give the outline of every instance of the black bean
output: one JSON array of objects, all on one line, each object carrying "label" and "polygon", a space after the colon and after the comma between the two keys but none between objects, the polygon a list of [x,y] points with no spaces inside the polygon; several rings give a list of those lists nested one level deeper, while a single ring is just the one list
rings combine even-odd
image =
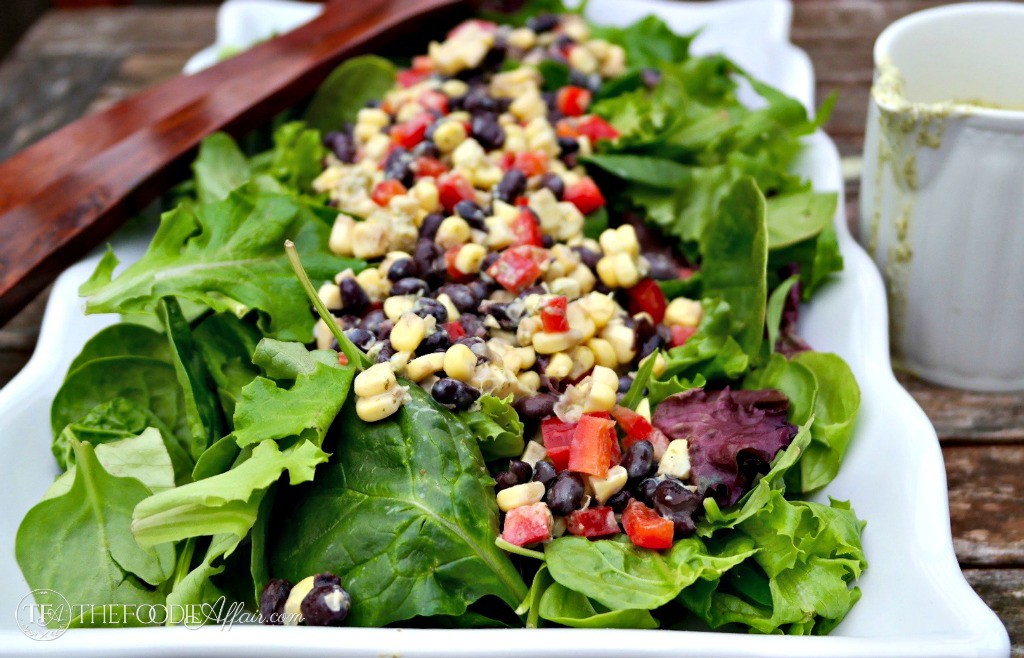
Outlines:
[{"label": "black bean", "polygon": [[387,320],[386,316],[383,311],[384,310],[376,309],[369,312],[359,323],[359,328],[365,329],[375,334],[376,334],[382,322]]},{"label": "black bean", "polygon": [[312,626],[340,626],[348,615],[351,607],[351,599],[349,595],[340,585],[332,584],[325,584],[313,588],[300,603],[300,610],[306,624]]},{"label": "black bean", "polygon": [[625,452],[620,463],[626,469],[627,477],[630,482],[635,482],[649,475],[654,465],[654,451],[653,446],[649,441],[641,440],[631,445]]},{"label": "black bean", "polygon": [[391,319],[386,319],[379,323],[376,333],[376,338],[380,341],[389,339],[390,335],[395,323]]},{"label": "black bean", "polygon": [[549,111],[556,111],[557,103],[557,93],[553,91],[546,91],[541,93],[541,96],[545,103]]},{"label": "black bean", "polygon": [[541,176],[540,181],[540,187],[550,190],[557,200],[561,201],[564,195],[565,189],[565,184],[561,177],[554,173],[549,172]]},{"label": "black bean", "polygon": [[414,252],[413,257],[420,271],[420,277],[432,285],[440,285],[444,278],[445,268],[442,248],[431,240],[421,238],[417,243]]},{"label": "black bean", "polygon": [[356,147],[352,136],[343,132],[334,131],[326,134],[323,139],[324,144],[341,162],[350,164],[355,161],[356,153]]},{"label": "black bean", "polygon": [[580,507],[585,492],[582,478],[579,474],[568,471],[562,471],[546,494],[546,500],[552,513],[561,516],[567,516]]},{"label": "black bean", "polygon": [[390,152],[385,160],[384,167],[384,178],[397,180],[407,187],[410,187],[414,181],[414,173],[412,167],[415,158],[405,149],[400,147],[396,147]]},{"label": "black bean", "polygon": [[635,496],[637,500],[649,504],[653,497],[656,489],[659,483],[655,478],[646,478],[638,483],[635,488]]},{"label": "black bean", "polygon": [[379,363],[388,362],[396,353],[389,340],[383,339],[380,345],[376,360]]},{"label": "black bean", "polygon": [[514,459],[509,462],[508,470],[513,473],[514,473],[520,483],[525,483],[530,481],[533,476],[533,468],[527,463],[520,460]]},{"label": "black bean", "polygon": [[549,249],[553,247],[555,243],[554,237],[550,235],[544,234],[541,239],[542,239],[542,245],[545,249]]},{"label": "black bean", "polygon": [[496,251],[491,251],[485,257],[481,264],[481,271],[485,272],[500,258],[501,254]]},{"label": "black bean", "polygon": [[[414,147],[410,153],[416,158],[423,157],[439,158],[441,154],[440,150],[434,142],[430,138],[426,138]],[[431,127],[438,124],[434,123]]]},{"label": "black bean", "polygon": [[413,304],[412,312],[420,317],[425,318],[432,315],[436,320],[437,324],[442,324],[448,321],[448,312],[444,305],[434,299],[425,297],[421,297]]},{"label": "black bean", "polygon": [[374,334],[365,329],[357,328],[353,328],[344,333],[354,345],[365,352],[376,342],[376,338]]},{"label": "black bean", "polygon": [[442,327],[438,327],[435,332],[425,337],[416,349],[416,355],[421,356],[433,353],[446,351],[451,345],[450,337],[447,331]]},{"label": "black bean", "polygon": [[484,113],[496,114],[500,112],[504,109],[498,99],[491,96],[483,89],[472,89],[463,99],[461,103],[464,110],[473,114]]},{"label": "black bean", "polygon": [[361,314],[370,303],[369,297],[357,281],[351,277],[345,277],[339,284],[342,303],[342,308],[348,313]]},{"label": "black bean", "polygon": [[572,153],[568,154],[560,154],[560,158],[563,163],[566,167],[570,169],[574,168],[579,165],[579,158],[578,153]]},{"label": "black bean", "polygon": [[506,135],[504,130],[492,114],[479,114],[474,116],[471,122],[471,136],[478,141],[485,150],[493,150],[501,148],[504,144]]},{"label": "black bean", "polygon": [[550,462],[541,460],[537,462],[534,468],[533,480],[542,483],[547,488],[551,486],[557,475],[557,473],[554,467]]},{"label": "black bean", "polygon": [[490,290],[486,282],[480,279],[476,279],[466,284],[475,299],[478,306],[489,295]]},{"label": "black bean", "polygon": [[437,291],[438,294],[446,294],[460,313],[467,313],[475,310],[479,303],[476,297],[468,286],[463,284],[447,284],[440,287]]},{"label": "black bean", "polygon": [[336,317],[336,323],[344,330],[346,330],[357,327],[361,319],[355,315],[347,314],[340,317]]},{"label": "black bean", "polygon": [[469,408],[481,395],[480,391],[458,380],[447,378],[443,378],[436,381],[431,390],[431,394],[438,403],[455,410],[464,410]]},{"label": "black bean", "polygon": [[664,254],[655,252],[645,252],[643,255],[649,264],[649,269],[648,276],[653,279],[658,280],[671,280],[679,277],[675,262],[668,256]]},{"label": "black bean", "polygon": [[326,585],[334,585],[341,587],[342,585],[340,577],[330,572],[322,572],[314,576],[313,585],[315,587]]},{"label": "black bean", "polygon": [[521,417],[528,420],[538,421],[550,416],[554,413],[553,408],[558,398],[551,394],[544,393],[522,398],[515,402],[514,407]]},{"label": "black bean", "polygon": [[575,44],[575,40],[567,34],[563,33],[557,36],[552,46],[559,51],[561,51],[571,45]]},{"label": "black bean", "polygon": [[395,260],[391,265],[388,270],[387,276],[390,281],[394,282],[411,277],[417,277],[419,273],[419,269],[414,260],[409,257],[404,257]]},{"label": "black bean", "polygon": [[512,487],[522,483],[519,479],[516,474],[507,470],[499,473],[495,476],[495,491],[498,492]]},{"label": "black bean", "polygon": [[525,26],[537,33],[547,32],[556,28],[560,23],[558,15],[547,13],[542,13],[528,19]]},{"label": "black bean", "polygon": [[568,137],[559,137],[557,141],[561,154],[564,155],[578,152],[580,147],[579,142],[576,138]]},{"label": "black bean", "polygon": [[484,221],[486,216],[482,208],[476,202],[469,200],[462,200],[455,205],[454,210],[456,214],[466,220],[469,225],[473,228],[484,230],[485,226]]},{"label": "black bean", "polygon": [[637,358],[641,360],[645,358],[661,347],[667,342],[661,334],[657,330],[655,333],[646,338],[640,346],[639,349]]},{"label": "black bean", "polygon": [[607,500],[606,505],[612,508],[614,512],[619,513],[623,512],[628,504],[633,499],[629,491],[622,490],[614,494]]},{"label": "black bean", "polygon": [[395,296],[404,295],[424,295],[429,293],[431,287],[422,279],[410,277],[398,281],[393,284],[391,290],[391,295]]},{"label": "black bean", "polygon": [[623,375],[619,377],[618,389],[617,392],[622,393],[627,393],[631,387],[634,380],[632,376],[627,375]]},{"label": "black bean", "polygon": [[444,214],[438,213],[431,213],[424,218],[419,231],[420,238],[433,241],[436,236],[438,228],[445,218]]},{"label": "black bean", "polygon": [[642,71],[642,78],[644,85],[650,88],[656,87],[661,81],[662,76],[661,71],[655,68],[644,68]]},{"label": "black bean", "polygon": [[692,535],[696,529],[693,514],[698,511],[701,504],[701,497],[687,488],[678,480],[666,479],[657,486],[652,498],[653,507],[661,516],[673,521],[676,537]]},{"label": "black bean", "polygon": [[514,330],[518,327],[520,319],[520,314],[512,312],[511,304],[507,303],[494,302],[488,300],[480,303],[480,312],[486,315],[489,315],[496,320],[500,328],[507,330]]},{"label": "black bean", "polygon": [[595,251],[583,246],[578,246],[573,248],[576,253],[580,255],[581,261],[590,269],[596,271],[597,264],[602,256]]},{"label": "black bean", "polygon": [[465,332],[467,338],[482,338],[487,335],[487,330],[480,318],[474,314],[467,313],[463,313],[460,317],[458,322]]},{"label": "black bean", "polygon": [[518,169],[509,169],[504,175],[495,190],[495,194],[496,198],[510,204],[514,203],[516,199],[524,193],[526,189],[527,180],[525,174]]},{"label": "black bean", "polygon": [[266,625],[283,625],[283,619],[284,605],[293,587],[292,583],[283,579],[271,579],[263,589],[260,595],[259,606],[260,622]]}]

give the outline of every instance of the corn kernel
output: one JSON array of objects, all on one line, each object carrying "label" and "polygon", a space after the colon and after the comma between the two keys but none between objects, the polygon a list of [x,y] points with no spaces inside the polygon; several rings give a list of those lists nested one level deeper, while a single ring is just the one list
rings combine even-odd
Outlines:
[{"label": "corn kernel", "polygon": [[618,77],[625,72],[625,60],[626,58],[624,49],[620,46],[616,45],[611,45],[607,54],[601,63],[600,74],[606,78]]},{"label": "corn kernel", "polygon": [[571,301],[579,298],[581,291],[579,282],[572,278],[562,276],[551,281],[549,286],[552,294],[564,296]]},{"label": "corn kernel", "polygon": [[461,145],[466,139],[467,135],[464,125],[458,121],[454,120],[450,118],[444,121],[438,126],[434,132],[434,143],[442,153],[448,153],[453,151]]},{"label": "corn kernel", "polygon": [[514,29],[510,32],[507,38],[508,44],[515,48],[522,50],[528,50],[532,48],[536,42],[536,34],[531,28],[522,27]]},{"label": "corn kernel", "polygon": [[356,224],[352,231],[352,245],[353,255],[358,258],[369,259],[382,256],[388,251],[388,226],[382,222],[376,221],[364,221]]},{"label": "corn kernel", "polygon": [[471,236],[471,231],[469,225],[463,218],[456,216],[450,216],[443,220],[438,229],[435,239],[438,245],[446,249],[464,244],[470,240]]},{"label": "corn kernel", "polygon": [[628,474],[625,468],[621,465],[617,465],[608,470],[606,477],[602,478],[594,476],[588,476],[588,482],[595,498],[599,504],[604,505],[610,497],[623,489],[627,482]]},{"label": "corn kernel", "polygon": [[454,304],[449,296],[445,293],[440,293],[436,300],[444,306],[448,314],[449,321],[453,322],[458,320],[461,316],[461,314]]},{"label": "corn kernel", "polygon": [[670,442],[665,452],[660,459],[657,474],[678,479],[685,479],[689,477],[691,468],[688,449],[688,443],[686,439],[677,439]]},{"label": "corn kernel", "polygon": [[540,389],[540,377],[538,373],[534,371],[525,371],[517,374],[517,379],[520,389],[523,391],[524,395],[533,395]]},{"label": "corn kernel", "polygon": [[539,317],[535,316],[531,316],[522,318],[517,328],[516,334],[517,342],[522,346],[528,346],[532,345],[533,338],[535,334],[541,331],[542,327],[542,323]]},{"label": "corn kernel", "polygon": [[353,255],[352,239],[352,233],[355,223],[353,218],[344,214],[339,214],[334,223],[329,238],[329,242],[328,246],[332,253],[341,256],[349,256]]},{"label": "corn kernel", "polygon": [[700,302],[682,297],[679,297],[672,300],[667,306],[663,322],[667,325],[680,325],[686,327],[698,327],[702,316],[702,307]]},{"label": "corn kernel", "polygon": [[427,213],[435,212],[440,208],[439,197],[439,192],[436,183],[427,178],[421,178],[412,188],[410,192],[417,200],[420,208]]},{"label": "corn kernel", "polygon": [[354,378],[353,389],[358,397],[368,397],[386,392],[397,385],[397,380],[393,371],[387,363],[379,363],[367,368]]},{"label": "corn kernel", "polygon": [[468,84],[461,80],[452,78],[444,81],[441,85],[440,90],[446,95],[453,98],[460,97],[466,94],[469,89]]},{"label": "corn kernel", "polygon": [[659,352],[649,355],[640,361],[639,365],[641,368],[648,359],[654,358],[655,360],[652,370],[652,375],[657,378],[661,376],[665,371],[667,367],[667,364],[663,355]]},{"label": "corn kernel", "polygon": [[645,397],[641,399],[640,403],[637,405],[636,412],[650,422],[651,420],[651,414],[650,403],[649,399]]},{"label": "corn kernel", "polygon": [[390,335],[390,341],[396,351],[415,351],[426,335],[427,323],[423,318],[408,311],[402,315],[396,323]]},{"label": "corn kernel", "polygon": [[617,305],[610,294],[604,294],[597,292],[592,292],[578,302],[585,309],[587,313],[594,322],[595,326],[600,329],[607,325],[615,315]]},{"label": "corn kernel", "polygon": [[569,356],[572,358],[574,365],[568,376],[572,380],[578,379],[593,367],[595,363],[595,357],[592,351],[586,346],[581,345],[572,349]]},{"label": "corn kernel", "polygon": [[530,369],[536,362],[536,351],[531,347],[516,347],[512,350],[518,355],[520,363],[520,369]]},{"label": "corn kernel", "polygon": [[497,503],[500,510],[507,512],[515,508],[540,502],[543,498],[546,490],[544,484],[540,482],[530,482],[509,487],[497,493]]},{"label": "corn kernel", "polygon": [[635,257],[639,255],[639,244],[635,228],[629,224],[624,224],[614,229],[606,229],[600,236],[599,240],[602,250],[605,255],[610,255],[622,253]]},{"label": "corn kernel", "polygon": [[563,379],[568,376],[571,371],[573,366],[573,362],[570,356],[563,352],[553,354],[545,371],[546,376],[556,379]]},{"label": "corn kernel", "polygon": [[441,352],[429,354],[414,359],[409,362],[405,369],[405,376],[415,382],[419,382],[443,369],[443,366],[445,354]]},{"label": "corn kernel", "polygon": [[586,413],[610,411],[615,405],[617,401],[617,388],[611,388],[601,383],[593,382],[584,405],[583,412]]},{"label": "corn kernel", "polygon": [[320,299],[327,308],[332,310],[341,309],[342,305],[340,290],[338,285],[331,283],[325,283],[318,289],[318,295]]},{"label": "corn kernel", "polygon": [[608,368],[614,368],[618,366],[618,360],[614,350],[609,342],[601,338],[593,338],[585,343],[594,355],[597,366]]},{"label": "corn kernel", "polygon": [[415,296],[409,295],[393,296],[386,298],[383,305],[383,310],[387,318],[393,322],[397,322],[403,314],[411,310],[415,302]]},{"label": "corn kernel", "polygon": [[531,467],[535,467],[536,463],[546,458],[547,452],[544,446],[540,443],[533,440],[527,442],[524,452],[519,460],[528,463]]},{"label": "corn kernel", "polygon": [[603,329],[601,333],[601,338],[606,339],[615,351],[617,360],[621,363],[628,363],[632,361],[635,355],[635,351],[633,347],[634,339],[634,331],[620,322],[616,322],[610,324]]},{"label": "corn kernel", "polygon": [[580,291],[581,295],[590,293],[594,288],[596,284],[596,278],[591,270],[584,264],[580,263],[569,273],[569,277],[576,281]]},{"label": "corn kernel", "polygon": [[584,47],[577,46],[572,48],[569,54],[568,60],[571,67],[583,73],[588,75],[598,70],[598,61],[594,54]]},{"label": "corn kernel", "polygon": [[450,377],[465,382],[469,382],[472,378],[476,369],[477,357],[467,345],[459,343],[451,346],[444,354],[443,365],[444,372]]},{"label": "corn kernel", "polygon": [[404,387],[396,386],[395,390],[368,397],[358,397],[356,401],[356,411],[359,418],[366,422],[375,422],[395,414],[408,397],[408,392]]},{"label": "corn kernel", "polygon": [[509,106],[509,112],[521,121],[530,121],[536,117],[546,116],[547,112],[547,107],[538,90],[535,88],[527,91],[515,99]]},{"label": "corn kernel", "polygon": [[532,338],[532,344],[537,353],[542,354],[552,354],[568,350],[580,343],[582,339],[582,335],[580,331],[576,329],[571,329],[564,332],[549,332],[539,331],[534,334]]},{"label": "corn kernel", "polygon": [[595,368],[591,376],[595,384],[601,384],[614,390],[617,390],[618,386],[618,376],[615,371],[611,368],[598,365]]},{"label": "corn kernel", "polygon": [[597,325],[591,318],[584,307],[578,301],[574,301],[567,304],[566,314],[566,318],[570,327],[580,332],[580,341],[583,342],[590,340],[595,334],[597,329]]}]

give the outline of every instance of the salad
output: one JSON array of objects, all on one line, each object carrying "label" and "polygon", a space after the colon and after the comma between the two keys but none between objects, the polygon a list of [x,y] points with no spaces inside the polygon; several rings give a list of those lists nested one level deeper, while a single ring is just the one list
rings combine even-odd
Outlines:
[{"label": "salad", "polygon": [[[443,627],[721,628],[765,633],[826,634],[838,624],[861,596],[855,582],[867,565],[859,537],[864,525],[846,502],[805,499],[835,478],[852,435],[860,401],[857,382],[840,356],[813,351],[796,333],[799,308],[843,265],[832,224],[838,198],[790,172],[803,136],[815,132],[829,111],[810,119],[801,104],[760,82],[723,56],[691,56],[690,37],[675,34],[655,16],[623,28],[592,25],[560,4],[544,0],[513,14],[467,19],[408,62],[367,55],[344,62],[306,106],[275,121],[268,150],[256,134],[244,147],[221,133],[203,142],[190,181],[176,189],[145,256],[122,270],[110,250],[81,289],[89,313],[120,313],[124,320],[96,334],[72,363],[51,408],[54,456],[63,472],[20,525],[16,557],[31,588],[56,590],[71,602],[128,609],[182,610],[226,600],[244,605],[268,624]],[[115,625],[183,623],[181,619],[128,614]],[[72,626],[115,624],[83,608]]]}]

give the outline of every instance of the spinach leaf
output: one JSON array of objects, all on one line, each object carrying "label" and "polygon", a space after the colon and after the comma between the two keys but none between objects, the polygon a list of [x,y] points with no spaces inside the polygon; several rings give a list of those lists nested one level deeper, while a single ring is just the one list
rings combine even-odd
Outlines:
[{"label": "spinach leaf", "polygon": [[622,46],[628,54],[628,63],[631,68],[655,67],[665,62],[680,62],[688,58],[689,48],[693,37],[676,35],[659,17],[649,15],[644,18],[626,27],[601,26],[594,29],[595,36]]},{"label": "spinach leaf", "polygon": [[525,597],[528,591],[508,557],[493,544],[498,532],[498,513],[489,477],[473,436],[457,417],[436,405],[423,390],[413,384],[409,389],[411,398],[395,415],[371,424],[359,420],[350,399],[335,422],[338,434],[333,457],[308,488],[281,491],[273,523],[277,529],[269,543],[270,574],[296,581],[309,574],[327,571],[340,575],[354,601],[348,623],[358,626],[379,626],[419,616],[462,615],[473,601],[493,595],[514,609]]},{"label": "spinach leaf", "polygon": [[253,323],[241,320],[231,314],[213,314],[202,321],[192,330],[196,345],[216,386],[217,393],[225,418],[232,418],[243,387],[249,383],[259,374],[259,370],[252,362],[252,356],[261,338],[260,332]]},{"label": "spinach leaf", "polygon": [[190,451],[195,460],[224,433],[224,422],[214,388],[213,380],[208,371],[197,346],[188,323],[182,313],[180,306],[173,297],[162,298],[158,307],[172,351],[172,362],[183,393],[184,409],[191,436]]},{"label": "spinach leaf", "polygon": [[[308,352],[304,345],[264,339],[257,347],[253,359],[255,364],[262,367],[268,377],[257,377],[241,391],[241,399],[234,417],[234,436],[239,447],[244,447],[266,440],[275,440],[297,437],[311,442],[317,447],[321,446],[328,429],[344,403],[356,372],[352,366],[339,366],[337,352],[322,350]],[[290,382],[290,386],[280,386],[275,380]]]},{"label": "spinach leaf", "polygon": [[555,60],[547,59],[538,63],[535,68],[540,72],[542,79],[542,88],[544,91],[555,92],[564,87],[570,84],[570,71],[567,64]]},{"label": "spinach leaf", "polygon": [[82,350],[68,368],[68,374],[90,361],[102,358],[121,356],[143,356],[171,363],[170,350],[165,336],[150,328],[135,323],[120,323],[104,328],[87,341]]},{"label": "spinach leaf", "polygon": [[197,158],[192,165],[196,194],[199,202],[204,204],[225,200],[230,193],[244,184],[250,179],[251,173],[249,162],[233,138],[224,133],[215,133],[202,140]]},{"label": "spinach leaf", "polygon": [[230,312],[240,317],[256,309],[261,330],[272,337],[311,341],[313,324],[300,283],[296,280],[281,245],[286,238],[295,241],[313,278],[326,279],[349,266],[359,270],[362,262],[334,257],[326,249],[329,227],[305,206],[286,196],[263,193],[248,186],[234,192],[224,201],[190,208],[184,205],[162,216],[160,226],[146,254],[114,280],[111,275],[118,261],[111,251],[104,256],[92,277],[79,290],[88,297],[87,312],[124,312],[153,310],[161,297],[174,296],[200,303],[218,311]]},{"label": "spinach leaf", "polygon": [[699,578],[714,578],[754,553],[751,541],[741,539],[730,545],[727,553],[711,555],[701,540],[695,537],[679,540],[665,553],[637,547],[624,538],[594,542],[581,537],[561,537],[551,542],[545,549],[546,564],[556,582],[589,598],[611,610],[650,610],[668,603]]},{"label": "spinach leaf", "polygon": [[[148,552],[136,543],[130,531],[131,511],[135,504],[150,496],[150,491],[137,479],[115,477],[106,472],[99,462],[91,445],[77,442],[73,444],[76,465],[74,481],[67,493],[42,501],[30,510],[19,527],[15,544],[15,552],[21,570],[32,589],[53,589],[64,595],[69,601],[86,602],[96,605],[139,605],[163,603],[163,595],[152,589],[171,577],[175,559],[174,549],[170,544]],[[100,619],[87,615],[88,607],[83,607],[81,615],[71,620],[72,625],[81,626],[99,623]],[[130,616],[125,622],[139,626],[139,619]]]},{"label": "spinach leaf", "polygon": [[646,609],[631,609],[609,610],[581,594],[554,582],[544,593],[540,601],[539,614],[543,619],[567,626],[579,628],[612,628],[635,629],[653,629],[658,627],[658,623]]},{"label": "spinach leaf", "polygon": [[769,271],[776,272],[792,265],[796,265],[801,281],[802,298],[807,301],[828,279],[832,273],[843,270],[843,259],[839,249],[837,234],[833,226],[829,223],[816,237],[799,243],[770,252],[769,259]]},{"label": "spinach leaf", "polygon": [[829,226],[834,218],[839,196],[835,193],[825,193],[809,191],[804,191],[772,197],[767,202],[768,249],[774,250],[793,245],[816,236]]},{"label": "spinach leaf", "polygon": [[741,324],[737,342],[746,354],[753,358],[758,354],[763,337],[767,291],[767,230],[764,198],[752,179],[744,178],[736,183],[721,203],[721,212],[716,221],[706,226],[701,237],[703,292],[708,297],[721,299],[729,304],[733,312],[733,320]]},{"label": "spinach leaf", "polygon": [[743,381],[742,388],[750,390],[773,389],[783,392],[789,400],[788,421],[794,425],[802,426],[809,422],[815,412],[815,404],[818,388],[818,384],[811,370],[795,360],[789,360],[779,354],[773,354],[763,366],[750,372]]},{"label": "spinach leaf", "polygon": [[639,155],[623,154],[598,154],[580,158],[584,164],[593,165],[627,182],[640,184],[661,190],[676,190],[691,185],[694,175],[691,169],[673,160]]},{"label": "spinach leaf", "polygon": [[[173,465],[159,430],[149,427],[136,436],[96,445],[94,451],[96,458],[105,471],[111,476],[121,478],[131,477],[138,480],[154,493],[175,487],[175,474]],[[75,478],[76,466],[72,463],[66,472],[57,478],[43,496],[44,500],[63,495],[71,489]]]},{"label": "spinach leaf", "polygon": [[799,280],[799,276],[794,275],[783,281],[771,294],[766,305],[766,321],[768,341],[768,349],[774,353],[779,337],[783,314],[787,298],[792,288]]},{"label": "spinach leaf", "polygon": [[606,207],[602,207],[585,216],[583,231],[585,237],[595,240],[599,239],[601,233],[608,228],[609,222],[609,215]]},{"label": "spinach leaf", "polygon": [[318,89],[305,112],[304,119],[311,126],[324,132],[341,129],[344,124],[355,122],[358,111],[363,108],[368,101],[379,99],[394,85],[396,70],[392,63],[381,57],[367,55],[350,59],[338,66],[326,79]]},{"label": "spinach leaf", "polygon": [[504,400],[491,395],[484,395],[479,399],[480,410],[459,413],[460,417],[468,427],[472,435],[477,437],[484,460],[517,457],[522,454],[525,446],[523,435],[524,428],[518,414],[511,405],[511,398]]},{"label": "spinach leaf", "polygon": [[[194,606],[213,603],[227,594],[211,580],[225,570],[224,561],[232,555],[241,542],[239,537],[231,533],[223,533],[212,537],[199,563],[193,568],[185,572],[175,581],[165,601],[170,611],[183,610],[185,606]],[[185,619],[171,620],[182,624]]]},{"label": "spinach leaf", "polygon": [[838,472],[852,436],[860,405],[860,390],[852,371],[842,358],[834,354],[817,352],[803,352],[793,357],[793,362],[805,368],[812,374],[816,384],[816,395],[814,399],[814,418],[811,428],[811,441],[799,463],[800,481],[798,491],[805,492],[816,490],[830,482]]},{"label": "spinach leaf", "polygon": [[309,441],[302,441],[281,451],[275,441],[265,441],[256,445],[250,457],[227,472],[200,480],[149,497],[135,505],[130,528],[141,546],[150,547],[191,537],[229,533],[241,539],[245,537],[255,522],[258,509],[265,490],[287,471],[292,485],[312,480],[315,467],[327,460],[327,455]]},{"label": "spinach leaf", "polygon": [[527,595],[515,612],[518,616],[526,615],[525,628],[538,628],[540,624],[540,603],[543,593],[554,583],[546,564],[542,563],[535,574]]}]

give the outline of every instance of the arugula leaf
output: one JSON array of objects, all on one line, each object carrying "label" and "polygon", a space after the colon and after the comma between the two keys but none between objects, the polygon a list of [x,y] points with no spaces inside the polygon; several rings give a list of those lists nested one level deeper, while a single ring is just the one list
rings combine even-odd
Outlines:
[{"label": "arugula leaf", "polygon": [[771,352],[775,352],[779,337],[786,301],[791,289],[799,280],[799,275],[794,275],[783,281],[771,294],[766,305],[766,324],[768,340],[768,348]]},{"label": "arugula leaf", "polygon": [[233,138],[224,133],[214,133],[204,139],[201,143],[198,155],[192,165],[196,194],[199,202],[204,204],[225,200],[231,192],[245,184],[252,177],[248,160]]},{"label": "arugula leaf", "polygon": [[185,206],[164,214],[159,228],[145,256],[112,281],[111,275],[118,259],[108,250],[91,278],[79,290],[88,297],[87,312],[127,312],[152,310],[163,296],[177,296],[241,317],[253,310],[259,311],[259,328],[270,337],[311,341],[313,321],[304,297],[281,246],[286,238],[295,241],[314,278],[325,279],[350,266],[361,270],[362,262],[334,257],[326,249],[329,227],[305,206],[288,197],[261,192],[249,186],[233,192],[226,201],[189,208]]},{"label": "arugula leaf", "polygon": [[[257,377],[241,390],[241,397],[234,416],[234,436],[238,445],[243,448],[264,441],[298,437],[320,447],[328,429],[344,403],[350,389],[355,372],[352,366],[340,366],[336,352],[324,350],[309,352],[303,345],[264,339],[256,348],[252,361],[264,370],[266,377]],[[291,382],[290,386],[281,386],[273,380]]]},{"label": "arugula leaf", "polygon": [[158,307],[172,351],[172,361],[183,395],[185,416],[191,435],[191,455],[195,460],[224,433],[224,422],[214,390],[213,382],[199,351],[188,323],[182,313],[180,306],[173,297],[162,298]]},{"label": "arugula leaf", "polygon": [[340,129],[346,123],[355,122],[357,113],[370,101],[380,99],[394,84],[397,69],[391,62],[383,58],[371,55],[366,55],[347,60],[335,69],[325,80],[314,95],[304,114],[304,120],[311,126],[323,132]]},{"label": "arugula leaf", "polygon": [[327,460],[327,455],[312,443],[304,441],[280,451],[275,441],[263,441],[255,446],[250,457],[227,472],[156,494],[138,503],[133,511],[131,529],[140,545],[150,547],[191,537],[229,533],[243,539],[254,524],[261,499],[266,489],[288,471],[290,483],[294,485],[311,480],[316,466]]},{"label": "arugula leaf", "polygon": [[[18,529],[15,545],[16,558],[31,589],[52,589],[61,593],[69,600],[94,604],[139,605],[163,603],[163,596],[151,588],[161,584],[171,576],[175,560],[174,548],[169,545],[146,551],[135,542],[130,531],[131,511],[135,504],[151,495],[149,489],[136,479],[111,476],[101,465],[91,444],[75,442],[73,446],[76,464],[74,480],[67,493],[41,501],[28,512]],[[87,614],[88,608],[84,607],[80,616],[71,620],[73,626],[82,626],[99,623],[100,619]],[[140,625],[138,618],[130,617],[124,621],[131,625]]]},{"label": "arugula leaf", "polygon": [[658,623],[647,609],[634,609],[610,610],[583,595],[554,582],[543,594],[540,601],[539,610],[540,617],[561,625],[579,628],[618,628],[653,629],[658,627]]},{"label": "arugula leaf", "polygon": [[374,423],[365,423],[355,414],[353,400],[347,402],[336,423],[339,435],[330,464],[320,469],[315,482],[299,491],[281,490],[274,518],[275,529],[268,550],[271,575],[296,581],[311,573],[329,571],[340,576],[353,600],[349,623],[356,626],[379,626],[419,616],[462,615],[471,603],[485,596],[496,596],[513,609],[526,597],[527,589],[507,556],[493,544],[498,532],[498,513],[489,477],[473,436],[457,417],[436,405],[419,386],[409,386],[410,399],[394,415]]},{"label": "arugula leaf", "polygon": [[601,541],[592,541],[579,537],[563,536],[549,543],[545,550],[547,567],[556,582],[589,598],[611,610],[650,610],[668,603],[699,578],[713,578],[755,553],[752,541],[741,538],[730,544],[727,552],[713,556],[700,539],[693,537],[679,540],[665,553],[636,547],[625,538]]},{"label": "arugula leaf", "polygon": [[703,291],[705,296],[722,299],[729,304],[733,312],[733,319],[741,325],[736,341],[746,354],[752,358],[758,354],[763,337],[767,291],[767,230],[764,198],[752,179],[744,178],[737,182],[721,203],[721,212],[716,221],[706,226],[701,238]]},{"label": "arugula leaf", "polygon": [[166,337],[157,331],[141,325],[132,323],[120,323],[105,328],[90,338],[68,368],[68,375],[87,362],[102,358],[120,356],[143,356],[171,363],[170,349]]},{"label": "arugula leaf", "polygon": [[525,446],[523,435],[524,428],[518,414],[511,405],[511,398],[504,400],[491,395],[484,395],[479,399],[480,409],[476,411],[467,411],[459,414],[461,419],[468,427],[472,435],[477,438],[484,459],[489,461],[494,459],[516,457],[522,454]]}]

